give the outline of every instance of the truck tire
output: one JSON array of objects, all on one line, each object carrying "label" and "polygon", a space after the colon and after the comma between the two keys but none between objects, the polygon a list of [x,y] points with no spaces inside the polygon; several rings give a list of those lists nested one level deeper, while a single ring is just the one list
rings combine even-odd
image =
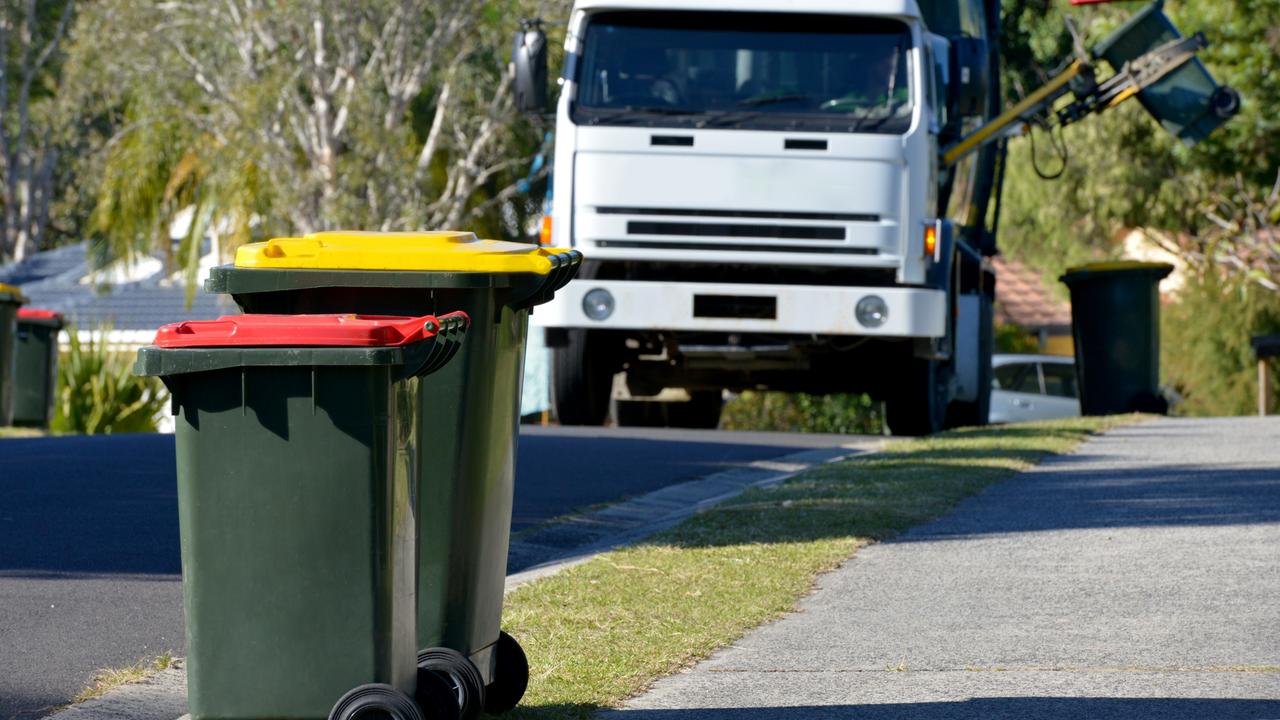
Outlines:
[{"label": "truck tire", "polygon": [[898,390],[886,400],[886,422],[892,434],[899,436],[921,436],[933,434],[944,429],[946,414],[946,384],[943,380],[946,367],[937,361],[912,358],[907,371],[903,373]]},{"label": "truck tire", "polygon": [[608,417],[614,370],[612,356],[593,333],[580,329],[569,329],[567,333],[567,341],[563,347],[554,348],[552,352],[551,383],[552,405],[558,421],[561,425],[602,425]]},{"label": "truck tire", "polygon": [[978,397],[976,401],[953,401],[949,406],[947,412],[946,427],[951,428],[971,426],[984,426],[988,424],[991,390],[993,376],[992,359],[994,342],[993,333],[993,303],[983,302],[985,316],[980,321],[980,336],[978,370]]},{"label": "truck tire", "polygon": [[690,401],[674,401],[618,400],[615,407],[615,418],[618,425],[624,427],[667,427],[697,429],[714,429],[718,427],[723,403],[721,391],[690,391]]}]

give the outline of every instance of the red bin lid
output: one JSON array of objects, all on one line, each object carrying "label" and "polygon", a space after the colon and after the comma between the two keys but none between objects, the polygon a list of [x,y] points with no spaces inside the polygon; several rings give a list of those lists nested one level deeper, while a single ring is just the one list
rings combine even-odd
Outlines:
[{"label": "red bin lid", "polygon": [[37,320],[62,320],[62,314],[52,310],[26,307],[18,308],[17,315],[18,319]]},{"label": "red bin lid", "polygon": [[396,347],[434,337],[443,320],[467,316],[459,312],[438,317],[431,315],[416,317],[343,314],[319,315],[232,315],[209,321],[185,321],[164,326],[157,332],[154,345],[164,348],[262,347],[301,346],[344,347]]}]

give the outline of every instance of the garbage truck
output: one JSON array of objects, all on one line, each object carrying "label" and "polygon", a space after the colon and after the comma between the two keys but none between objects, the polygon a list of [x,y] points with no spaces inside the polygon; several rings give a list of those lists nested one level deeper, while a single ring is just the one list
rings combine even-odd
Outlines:
[{"label": "garbage truck", "polygon": [[[1180,101],[1177,131],[1191,142],[1234,113],[1239,98],[1214,82],[1195,58],[1204,37],[1182,38],[1155,3],[1105,43],[1113,54],[1076,57],[1046,84],[1006,111],[1000,88],[999,0],[577,0],[567,21],[558,102],[547,102],[547,42],[542,20],[525,21],[513,44],[514,91],[519,108],[554,121],[553,188],[539,242],[580,249],[587,258],[576,280],[534,317],[552,350],[551,403],[561,424],[602,424],[614,400],[659,409],[667,425],[714,427],[724,390],[762,389],[814,393],[866,393],[884,402],[887,424],[894,434],[922,435],[950,426],[985,424],[991,387],[992,318],[996,289],[989,258],[998,252],[999,199],[1007,140],[1033,124],[1051,131],[1136,96],[1163,122],[1160,82],[1195,91]],[[1194,62],[1194,81],[1173,79]]]}]

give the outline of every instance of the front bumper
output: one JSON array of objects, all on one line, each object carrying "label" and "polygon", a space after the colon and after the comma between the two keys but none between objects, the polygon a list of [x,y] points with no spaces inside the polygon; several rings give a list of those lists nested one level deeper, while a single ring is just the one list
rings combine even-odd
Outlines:
[{"label": "front bumper", "polygon": [[[803,286],[789,285],[748,285],[724,283],[685,283],[581,279],[570,282],[549,304],[538,307],[530,322],[540,327],[630,330],[732,332],[886,337],[939,338],[946,334],[946,294],[940,290],[924,288]],[[774,318],[702,317],[695,315],[695,298],[701,296],[714,298],[727,297],[772,298],[775,302]],[[854,309],[859,300],[873,294],[883,299],[889,308],[886,323],[873,329],[857,322]],[[600,321],[589,318],[583,310],[584,295],[597,288],[607,290],[615,299],[612,315]]]}]

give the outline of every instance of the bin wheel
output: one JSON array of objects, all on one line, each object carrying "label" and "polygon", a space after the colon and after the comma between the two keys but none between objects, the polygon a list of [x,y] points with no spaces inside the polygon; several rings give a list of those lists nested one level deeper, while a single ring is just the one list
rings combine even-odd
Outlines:
[{"label": "bin wheel", "polygon": [[415,699],[426,720],[460,720],[460,712],[457,695],[452,684],[447,675],[434,671],[420,671],[418,673]]},{"label": "bin wheel", "polygon": [[421,650],[418,654],[418,674],[421,684],[424,674],[435,673],[447,682],[456,699],[461,720],[477,720],[485,704],[485,688],[482,675],[470,659],[452,648],[437,647]]},{"label": "bin wheel", "polygon": [[526,690],[529,676],[529,668],[526,655],[517,641],[506,632],[500,632],[499,638],[494,648],[495,658],[494,681],[486,687],[484,710],[490,714],[500,714],[512,709],[519,702]]},{"label": "bin wheel", "polygon": [[410,695],[391,685],[375,683],[358,686],[345,693],[335,704],[329,714],[328,720],[421,720],[426,720]]}]

